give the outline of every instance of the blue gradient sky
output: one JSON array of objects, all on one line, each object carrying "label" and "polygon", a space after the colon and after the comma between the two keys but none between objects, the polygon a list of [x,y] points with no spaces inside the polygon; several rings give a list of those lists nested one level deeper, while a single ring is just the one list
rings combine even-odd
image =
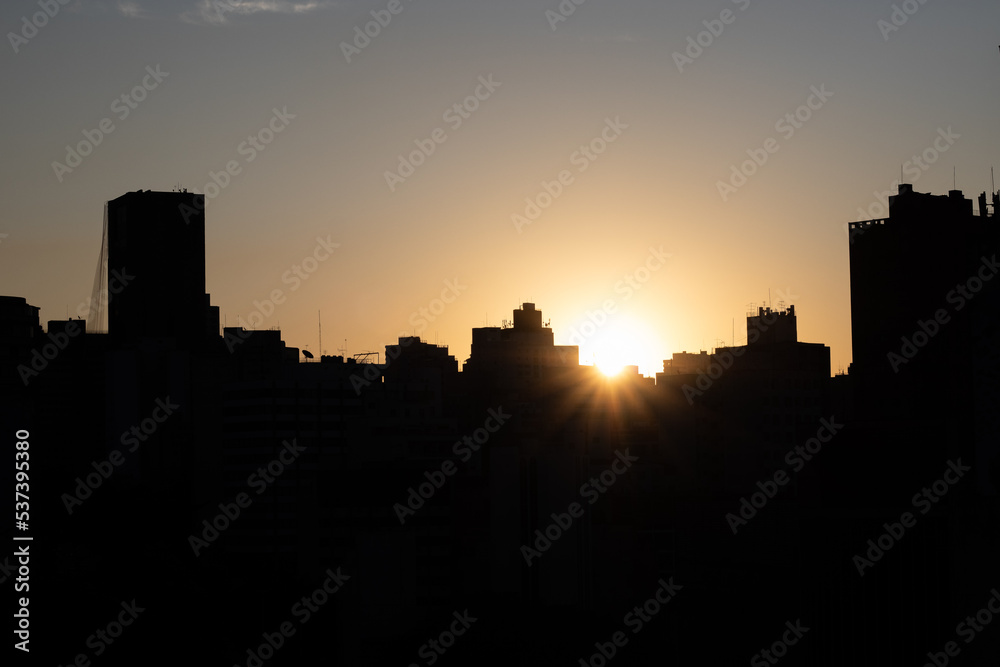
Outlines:
[{"label": "blue gradient sky", "polygon": [[[588,0],[553,30],[545,11],[558,11],[559,2],[401,0],[401,10],[349,64],[340,46],[390,2],[70,2],[15,51],[10,38],[40,5],[20,0],[3,3],[0,86],[4,92],[0,293],[26,297],[48,320],[73,315],[91,293],[105,201],[138,189],[170,190],[177,184],[199,193],[232,160],[241,170],[207,205],[207,289],[231,326],[278,288],[286,299],[260,327],[280,326],[288,344],[317,351],[317,311],[322,309],[325,352],[380,350],[400,334],[417,333],[467,359],[472,327],[500,323],[520,301],[535,301],[563,344],[608,300],[616,310],[581,346],[581,360],[624,356],[651,374],[675,351],[706,349],[744,335],[747,304],[795,302],[801,340],[830,345],[834,372],[851,362],[848,239],[845,228],[899,178],[901,164],[932,147],[941,129],[958,136],[933,164],[907,170],[917,191],[944,194],[956,182],[969,198],[990,187],[990,168],[1000,155],[997,111],[1000,107],[1000,6],[994,0],[928,1],[886,39],[877,22],[891,20],[893,2],[753,0],[674,3]],[[439,127],[447,137],[414,173],[391,191],[384,176]],[[778,150],[724,202],[718,184],[773,136]],[[518,230],[511,220],[564,169],[573,180],[537,219]],[[70,173],[56,174],[53,165],[107,117],[115,127]],[[282,277],[325,237],[341,246],[296,288]],[[673,57],[726,9],[733,19],[682,72]],[[456,129],[443,115],[491,75],[501,85]],[[583,172],[573,155],[615,118],[628,127]],[[168,75],[123,119],[111,104],[158,65]],[[266,127],[277,107],[295,116],[251,162],[240,144]],[[806,101],[813,86],[833,93],[790,137],[775,124]],[[648,259],[651,246],[672,256],[636,290],[620,288]],[[464,289],[432,322],[419,315],[456,278]]]}]

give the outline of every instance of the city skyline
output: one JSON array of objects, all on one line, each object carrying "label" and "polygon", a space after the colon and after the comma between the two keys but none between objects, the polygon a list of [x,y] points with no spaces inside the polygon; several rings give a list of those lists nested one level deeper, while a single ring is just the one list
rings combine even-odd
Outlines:
[{"label": "city skyline", "polygon": [[[668,654],[758,661],[795,647],[796,660],[843,662],[861,652],[884,665],[959,652],[951,634],[965,634],[959,614],[976,608],[980,629],[992,619],[993,599],[983,602],[997,559],[996,530],[981,530],[994,515],[1000,464],[996,443],[998,300],[998,191],[971,201],[957,191],[932,196],[901,185],[886,218],[850,225],[853,364],[849,375],[831,376],[830,347],[800,340],[797,309],[760,307],[746,317],[747,345],[673,356],[653,379],[626,374],[614,382],[580,363],[578,347],[558,345],[543,311],[526,301],[501,326],[473,328],[471,355],[463,370],[447,349],[408,336],[386,346],[382,363],[329,355],[309,363],[275,331],[220,327],[219,310],[205,291],[204,195],[136,190],[108,201],[100,280],[110,294],[107,334],[84,334],[80,320],[51,321],[43,334],[38,308],[21,297],[0,296],[0,385],[7,396],[0,418],[17,440],[17,543],[44,534],[49,551],[22,546],[18,584],[29,581],[31,555],[41,556],[50,575],[18,601],[16,648],[81,664],[110,645],[147,607],[162,619],[130,630],[109,664],[128,664],[176,631],[170,620],[198,608],[205,619],[192,624],[201,660],[280,665],[328,655],[350,664],[395,664],[416,654],[429,665],[445,654],[462,664],[496,655],[512,635],[533,664],[602,664],[622,650],[621,664],[643,664]],[[87,594],[101,602],[75,618],[52,600]],[[978,640],[969,657],[981,665],[997,653],[997,638]],[[78,641],[109,605],[119,620]],[[731,609],[724,643],[716,643],[720,603]],[[338,249],[319,237],[309,269]],[[782,618],[789,631],[762,650]],[[163,322],[162,305],[181,315]],[[308,592],[289,607],[286,595]]]},{"label": "city skyline", "polygon": [[999,4],[994,0],[770,0],[622,0],[14,0],[0,4],[0,86],[5,91],[0,196],[0,425],[15,513],[0,560],[0,585],[13,603],[7,634],[23,664],[172,665],[178,647],[198,665],[529,665],[772,664],[995,667],[1000,653],[1000,278]]},{"label": "city skyline", "polygon": [[[191,276],[182,271],[175,276],[188,295],[204,293],[205,284],[200,277],[212,267],[205,266],[203,237],[207,225],[203,195],[180,190],[165,192],[139,189],[106,202],[108,223],[105,233],[113,235],[117,220],[133,205],[149,211],[148,233],[159,238],[160,257],[119,250],[113,253],[107,235],[102,243],[101,263],[92,293],[65,318],[49,317],[23,295],[7,295],[39,310],[39,323],[81,320],[86,324],[80,330],[90,334],[115,334],[129,338],[156,327],[169,337],[196,324],[202,316],[190,308],[195,305],[187,298],[184,312],[168,321],[162,319],[156,304],[171,302],[170,290],[177,291],[181,285],[159,282],[137,294],[128,288],[136,276],[132,273],[138,265],[164,276],[170,273],[169,265],[178,262],[198,267]],[[209,329],[226,340],[231,353],[232,330],[269,331],[281,333],[283,342],[299,353],[301,362],[320,361],[320,356],[363,359],[362,363],[389,363],[383,351],[397,344],[395,339],[384,341],[371,349],[351,355],[346,347],[314,353],[309,344],[296,344],[273,322],[289,293],[297,290],[340,246],[318,236],[313,254],[283,273],[281,287],[273,289],[261,299],[255,299],[248,316],[229,323],[217,303],[211,306]],[[538,307],[538,325],[553,333],[555,340],[569,337],[563,347],[585,348],[589,342],[600,339],[606,327],[615,320],[621,303],[626,302],[650,280],[650,276],[663,267],[671,255],[650,247],[647,262],[615,284],[616,298],[605,299],[595,309],[587,311],[582,323],[559,335],[548,317],[543,321]],[[469,288],[457,280],[447,280],[440,295],[410,315],[410,323],[416,326],[398,333],[398,340],[411,339],[450,350],[448,343],[428,340],[423,331]],[[650,378],[664,371],[670,357],[663,359],[651,372],[646,372],[625,352],[596,359],[578,359],[581,366],[593,366],[610,378],[629,368]],[[505,330],[515,327],[523,307],[534,311],[539,304],[522,300],[498,322],[484,321],[481,327],[470,326],[470,341],[478,328]],[[149,309],[141,323],[112,325],[123,297]],[[771,301],[747,306],[746,321],[759,309],[794,311],[794,303],[784,301],[791,295],[777,290],[778,306]],[[734,318],[731,341],[716,340],[710,351],[747,343],[747,326],[741,317],[738,329]],[[177,217],[183,220],[193,240],[175,241],[171,227]],[[317,311],[317,340],[322,341],[322,313]],[[191,203],[175,203],[190,197]],[[469,359],[459,363],[459,372]],[[150,208],[151,201],[162,202]],[[677,350],[672,355],[689,353]]]},{"label": "city skyline", "polygon": [[[281,284],[253,302],[247,316],[231,323],[217,303],[213,330],[225,337],[225,328],[281,332],[284,343],[299,351],[302,361],[318,360],[322,356],[355,357],[370,363],[373,354],[377,362],[397,339],[411,338],[452,350],[448,343],[429,339],[425,332],[429,324],[443,314],[469,288],[458,279],[446,280],[441,294],[411,313],[408,321],[413,327],[399,332],[396,337],[357,352],[345,347],[319,349],[322,338],[322,311],[317,311],[315,352],[310,344],[289,340],[276,316],[291,293],[299,289],[341,245],[317,236],[313,253],[288,269],[281,275]],[[729,342],[717,337],[713,345],[691,350],[674,350],[653,366],[639,363],[634,350],[610,348],[603,354],[593,353],[587,358],[584,351],[607,338],[608,330],[617,335],[616,344],[623,340],[621,328],[612,327],[611,323],[630,325],[630,318],[619,315],[620,306],[641,290],[672,255],[650,246],[646,262],[614,284],[616,297],[605,299],[566,332],[551,327],[556,344],[578,347],[580,365],[597,367],[607,377],[615,377],[630,366],[645,377],[652,378],[667,370],[670,360],[685,355],[703,353],[715,354],[716,350],[747,344],[747,331],[741,317],[739,328],[734,317]],[[87,319],[87,333],[108,333],[111,304],[116,294],[123,293],[131,278],[127,262],[110,260],[105,252],[91,295],[79,303],[67,319]],[[768,291],[768,300],[748,304],[744,316],[748,321],[760,309],[779,311],[795,307],[794,294],[782,290]],[[207,229],[205,197],[192,192],[196,205],[181,204],[176,211],[189,225],[198,216],[201,230]],[[962,197],[977,216],[988,215],[996,200],[993,191],[980,194],[985,200],[975,201],[956,189],[948,194]],[[143,194],[164,197],[172,193],[141,189],[108,202],[106,206]],[[515,321],[509,317],[501,317],[498,323],[485,317],[481,327],[512,328]],[[852,223],[847,241],[853,244],[853,236],[862,233],[864,228]],[[536,307],[535,302],[519,301],[512,309],[517,314],[522,306]],[[831,374],[846,374],[851,368],[830,366]],[[40,322],[62,320],[39,312]],[[911,184],[903,182],[898,191],[916,192]],[[633,320],[633,328],[625,333],[626,338],[637,339]],[[187,190],[175,189],[172,195],[186,194]],[[469,357],[459,357],[459,370]],[[176,208],[172,205],[162,213],[169,215]],[[894,193],[886,198],[887,206],[895,197]],[[153,303],[162,303],[166,298],[162,295]],[[546,318],[545,327],[550,328],[551,318]],[[160,317],[155,311],[150,318]],[[982,214],[984,201],[987,213]],[[922,193],[934,197],[936,193]],[[473,325],[470,343],[475,331]],[[823,344],[822,340],[810,341]]]},{"label": "city skyline", "polygon": [[[460,360],[469,357],[469,327],[498,323],[523,301],[541,305],[562,345],[610,298],[620,303],[602,338],[583,341],[580,360],[626,348],[645,375],[652,375],[672,353],[729,345],[749,304],[795,302],[801,316],[800,338],[830,345],[834,373],[851,363],[847,223],[885,215],[885,199],[901,177],[921,192],[944,193],[956,186],[972,198],[991,187],[989,170],[1000,147],[989,110],[997,108],[995,5],[964,3],[969,12],[949,13],[930,4],[893,19],[895,4],[765,5],[742,0],[709,7],[693,3],[666,9],[645,2],[611,8],[588,2],[563,17],[558,6],[406,3],[388,21],[386,3],[71,3],[34,31],[26,27],[38,4],[8,5],[0,16],[12,37],[0,81],[10,90],[39,92],[11,97],[2,187],[8,211],[0,240],[0,276],[7,294],[23,295],[49,319],[63,318],[88,298],[98,253],[103,202],[138,188],[209,193],[206,242],[207,287],[230,325],[278,287],[289,297],[263,326],[280,326],[288,343],[317,352],[317,311],[323,311],[323,347],[330,354],[376,350],[405,332],[447,345]],[[293,293],[282,277],[315,250],[319,237],[339,246]],[[652,248],[671,256],[627,301],[615,287],[645,264]],[[469,288],[433,321],[419,314],[455,279]],[[99,140],[76,167],[70,152]],[[283,55],[257,48],[263,34]],[[357,34],[375,20],[369,45]],[[79,50],[98,50],[91,59],[71,57]]]}]

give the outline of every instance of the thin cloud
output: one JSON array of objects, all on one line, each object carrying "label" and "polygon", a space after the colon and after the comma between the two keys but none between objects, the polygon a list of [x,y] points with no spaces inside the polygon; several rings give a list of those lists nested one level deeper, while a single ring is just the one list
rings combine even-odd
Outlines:
[{"label": "thin cloud", "polygon": [[147,16],[147,12],[138,3],[125,0],[120,0],[117,5],[118,12],[123,16],[129,18],[143,18]]},{"label": "thin cloud", "polygon": [[215,25],[225,25],[234,17],[251,15],[261,13],[292,14],[303,14],[333,6],[332,2],[317,0],[302,1],[288,0],[199,0],[196,7],[181,14],[181,20],[192,23]]}]

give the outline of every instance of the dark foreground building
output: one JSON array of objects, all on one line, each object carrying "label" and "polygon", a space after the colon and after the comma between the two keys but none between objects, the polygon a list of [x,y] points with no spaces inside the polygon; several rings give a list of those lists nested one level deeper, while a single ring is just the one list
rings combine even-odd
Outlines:
[{"label": "dark foreground building", "polygon": [[[932,198],[903,187],[886,220],[856,223],[850,231],[854,362],[849,375],[830,379],[830,348],[798,340],[796,306],[755,309],[747,315],[747,345],[673,356],[655,382],[628,374],[612,380],[580,364],[576,346],[559,346],[536,304],[524,303],[503,327],[476,328],[462,373],[449,350],[409,336],[387,346],[382,364],[341,357],[306,358],[275,330],[223,329],[205,291],[205,221],[198,194],[136,192],[108,202],[106,279],[110,331],[98,334],[82,320],[50,321],[43,332],[37,308],[21,297],[0,297],[0,421],[5,433],[31,432],[32,657],[50,664],[172,664],[180,660],[223,665],[632,665],[689,664],[923,665],[955,641],[963,665],[995,665],[1000,637],[980,613],[1000,583],[997,516],[997,287],[988,274],[997,244],[996,216],[976,214],[960,194]],[[12,586],[14,558],[7,558],[0,579]]]},{"label": "dark foreground building", "polygon": [[[996,584],[999,558],[997,524],[1000,483],[1000,394],[1000,263],[1000,227],[996,213],[999,194],[979,195],[977,212],[959,190],[945,196],[917,193],[905,183],[890,201],[888,218],[849,225],[853,359],[848,377],[854,416],[824,471],[826,493],[839,496],[838,504],[816,498],[816,540],[833,546],[823,555],[833,570],[841,563],[840,588],[827,590],[823,621],[835,628],[847,644],[877,647],[868,654],[882,662],[910,655],[913,664],[928,662],[954,640],[969,664],[991,664],[1000,653],[995,635],[966,648],[968,618],[984,607]],[[892,636],[906,649],[897,650],[884,638]],[[831,648],[834,654],[848,658],[848,651]]]}]

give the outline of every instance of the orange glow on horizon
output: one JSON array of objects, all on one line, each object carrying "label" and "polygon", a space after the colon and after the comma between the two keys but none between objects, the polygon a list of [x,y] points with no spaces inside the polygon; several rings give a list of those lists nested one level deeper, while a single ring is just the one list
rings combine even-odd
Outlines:
[{"label": "orange glow on horizon", "polygon": [[[580,344],[580,359],[583,364],[592,364],[607,377],[617,377],[626,366],[639,366],[640,374],[654,372],[662,359],[662,341],[644,321],[623,313],[612,315],[602,327],[595,327],[592,334],[581,341],[575,339],[571,344]],[[577,330],[583,334],[593,330],[580,325]],[[647,367],[651,360],[658,360],[652,368]]]}]

